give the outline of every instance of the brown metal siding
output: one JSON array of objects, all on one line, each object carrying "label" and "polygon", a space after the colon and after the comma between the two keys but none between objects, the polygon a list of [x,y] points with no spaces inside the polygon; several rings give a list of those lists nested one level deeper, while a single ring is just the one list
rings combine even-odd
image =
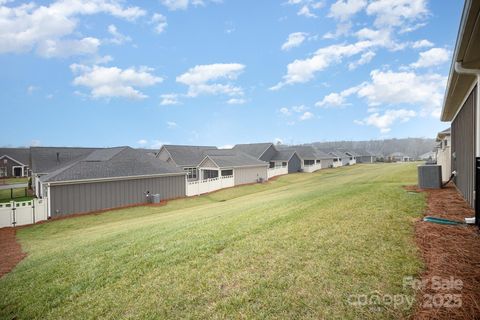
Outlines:
[{"label": "brown metal siding", "polygon": [[261,177],[264,181],[267,180],[267,167],[265,166],[260,166],[258,167],[251,167],[235,168],[234,171],[234,185],[238,185],[251,183],[258,182],[256,181]]},{"label": "brown metal siding", "polygon": [[475,172],[475,120],[476,86],[462,107],[461,110],[453,122],[451,127],[452,135],[452,170],[456,171],[457,175],[454,181],[458,189],[469,204],[474,208]]},{"label": "brown metal siding", "polygon": [[149,178],[87,183],[63,185],[51,186],[50,193],[51,215],[56,216],[69,214],[89,212],[131,205],[145,202],[145,197],[144,193],[149,190],[151,194],[160,194],[161,200],[166,200],[185,196],[185,176],[170,176]]}]

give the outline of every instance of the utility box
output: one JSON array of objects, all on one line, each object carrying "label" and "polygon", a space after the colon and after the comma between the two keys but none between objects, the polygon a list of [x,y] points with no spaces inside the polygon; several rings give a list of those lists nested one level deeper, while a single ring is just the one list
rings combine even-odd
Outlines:
[{"label": "utility box", "polygon": [[159,204],[161,201],[160,194],[156,194],[152,195],[152,203]]},{"label": "utility box", "polygon": [[418,182],[419,188],[424,189],[438,189],[442,187],[442,180],[441,165],[418,165]]}]

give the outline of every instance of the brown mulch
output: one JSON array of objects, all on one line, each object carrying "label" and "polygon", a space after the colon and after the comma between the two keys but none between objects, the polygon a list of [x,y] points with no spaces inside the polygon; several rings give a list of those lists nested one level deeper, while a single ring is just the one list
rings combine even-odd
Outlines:
[{"label": "brown mulch", "polygon": [[[425,270],[420,279],[425,282],[417,292],[417,306],[413,319],[480,319],[480,234],[477,227],[464,225],[458,226],[443,225],[427,222],[417,221],[415,225],[416,242],[420,250],[425,266]],[[460,195],[454,186],[451,184],[442,189],[426,190],[419,190],[411,187],[406,189],[413,191],[426,192],[427,208],[424,216],[434,216],[463,222],[465,217],[473,217],[475,213]],[[444,284],[440,288],[436,285],[440,283]]]},{"label": "brown mulch", "polygon": [[16,240],[15,233],[16,235],[16,229],[8,227],[10,228],[0,228],[0,277],[1,277],[12,270],[26,255],[22,250],[20,244]]}]

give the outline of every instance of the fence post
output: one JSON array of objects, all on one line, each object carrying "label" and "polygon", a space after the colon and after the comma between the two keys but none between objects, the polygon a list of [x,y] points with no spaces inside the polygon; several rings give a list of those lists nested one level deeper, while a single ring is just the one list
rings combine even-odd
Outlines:
[{"label": "fence post", "polygon": [[11,199],[13,199],[13,188],[10,188],[11,194]]},{"label": "fence post", "polygon": [[12,209],[12,224],[14,228],[16,224],[16,211],[15,202],[13,201],[11,201]]}]

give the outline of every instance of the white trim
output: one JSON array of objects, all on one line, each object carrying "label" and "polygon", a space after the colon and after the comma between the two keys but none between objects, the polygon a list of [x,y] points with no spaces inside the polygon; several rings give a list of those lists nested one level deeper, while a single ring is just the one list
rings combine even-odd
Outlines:
[{"label": "white trim", "polygon": [[45,184],[48,186],[53,185],[51,186],[61,185],[87,183],[91,183],[111,181],[126,180],[133,180],[153,178],[167,176],[178,176],[185,175],[186,177],[186,173],[171,173],[159,174],[143,175],[133,176],[113,177],[103,178],[85,179],[73,180],[57,181],[45,182],[41,182],[41,184]]},{"label": "white trim", "polygon": [[[26,176],[24,174],[24,167],[26,167],[22,165],[20,166],[12,166],[12,177],[22,177]],[[23,173],[19,176],[16,176],[15,174],[15,170],[16,168],[21,168],[22,170],[21,172]]]}]

